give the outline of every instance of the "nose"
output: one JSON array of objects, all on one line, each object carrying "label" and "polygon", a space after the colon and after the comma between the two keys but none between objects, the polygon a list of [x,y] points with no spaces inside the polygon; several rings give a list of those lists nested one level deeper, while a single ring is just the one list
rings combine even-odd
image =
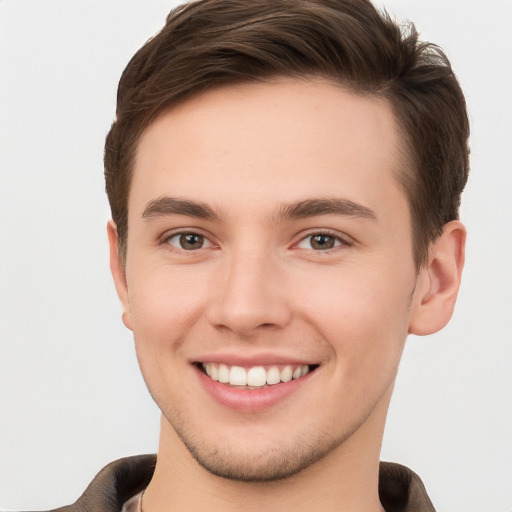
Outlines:
[{"label": "nose", "polygon": [[292,314],[290,304],[287,298],[289,288],[285,284],[286,276],[273,259],[263,254],[255,255],[239,254],[226,259],[224,266],[215,280],[216,284],[207,313],[207,317],[211,325],[218,329],[227,330],[242,337],[247,337],[262,330],[277,329],[285,327],[290,321]]}]

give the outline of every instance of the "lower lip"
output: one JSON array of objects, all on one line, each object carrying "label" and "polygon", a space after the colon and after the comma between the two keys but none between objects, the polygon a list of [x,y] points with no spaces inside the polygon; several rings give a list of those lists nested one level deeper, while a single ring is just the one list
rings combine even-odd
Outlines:
[{"label": "lower lip", "polygon": [[213,380],[196,367],[196,372],[202,385],[211,396],[220,404],[231,409],[243,412],[258,412],[263,411],[277,404],[298,390],[311,374],[310,373],[298,379],[294,379],[288,382],[272,385],[259,389],[248,389],[233,387]]}]

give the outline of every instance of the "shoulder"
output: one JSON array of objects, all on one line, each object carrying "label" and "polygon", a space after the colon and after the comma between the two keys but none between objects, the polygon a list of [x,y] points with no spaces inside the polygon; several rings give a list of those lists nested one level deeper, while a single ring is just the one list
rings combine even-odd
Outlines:
[{"label": "shoulder", "polygon": [[148,484],[154,472],[156,461],[156,455],[139,455],[119,459],[110,463],[101,470],[74,504],[58,508],[47,512],[96,512],[100,510],[104,512],[121,512],[124,503],[145,488]]},{"label": "shoulder", "polygon": [[405,466],[396,463],[386,462],[381,462],[379,474],[379,496],[382,504],[387,512],[435,512],[435,508],[429,498],[424,485],[419,476],[414,472]]}]

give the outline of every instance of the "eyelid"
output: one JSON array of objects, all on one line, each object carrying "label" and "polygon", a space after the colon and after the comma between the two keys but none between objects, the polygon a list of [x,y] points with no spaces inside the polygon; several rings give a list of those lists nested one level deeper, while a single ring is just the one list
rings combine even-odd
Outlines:
[{"label": "eyelid", "polygon": [[340,242],[333,247],[329,249],[321,250],[316,250],[312,248],[303,249],[319,253],[324,252],[328,252],[340,247],[344,246],[349,247],[355,244],[355,240],[350,236],[331,229],[321,229],[313,229],[309,230],[305,233],[301,233],[299,239],[293,244],[292,248],[298,248],[299,244],[304,241],[316,235],[321,235],[328,236],[334,238],[336,242]]},{"label": "eyelid", "polygon": [[[202,229],[193,227],[189,228],[185,227],[181,227],[173,230],[167,231],[159,238],[159,245],[168,245],[174,250],[181,252],[186,252],[188,253],[197,252],[203,249],[217,248],[220,246],[214,242],[212,238],[213,238],[209,233],[205,233]],[[188,234],[192,234],[200,236],[209,244],[196,250],[186,250],[171,244],[170,241],[172,238],[181,236]]]}]

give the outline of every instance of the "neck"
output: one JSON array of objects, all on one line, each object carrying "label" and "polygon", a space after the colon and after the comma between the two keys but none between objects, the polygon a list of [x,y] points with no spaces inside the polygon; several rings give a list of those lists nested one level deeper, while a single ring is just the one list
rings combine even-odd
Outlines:
[{"label": "neck", "polygon": [[362,426],[340,445],[329,454],[297,474],[285,479],[271,482],[242,482],[214,476],[196,462],[166,419],[162,418],[160,444],[156,469],[152,480],[144,494],[144,512],[165,512],[186,510],[190,512],[229,512],[243,510],[247,512],[260,512],[265,509],[295,512],[318,510],[325,512],[383,512],[378,495],[379,457],[386,413],[390,396],[381,402]]}]

